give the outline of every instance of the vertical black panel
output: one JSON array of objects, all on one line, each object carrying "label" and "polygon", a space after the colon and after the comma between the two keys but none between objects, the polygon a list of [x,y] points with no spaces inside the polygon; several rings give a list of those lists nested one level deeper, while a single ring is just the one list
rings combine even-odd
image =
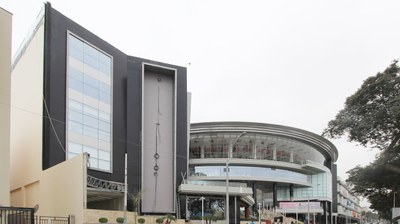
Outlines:
[{"label": "vertical black panel", "polygon": [[140,61],[132,57],[128,57],[127,89],[126,103],[127,113],[127,135],[126,137],[127,141],[128,165],[128,184],[129,192],[134,194],[140,191],[141,180],[140,176],[141,172],[141,159],[140,144],[141,146],[140,137],[141,111],[141,72]]},{"label": "vertical black panel", "polygon": [[337,165],[335,164],[333,164],[331,172],[332,172],[332,213],[337,213],[338,211],[337,206],[338,208],[338,201],[337,197],[338,193],[337,174]]}]

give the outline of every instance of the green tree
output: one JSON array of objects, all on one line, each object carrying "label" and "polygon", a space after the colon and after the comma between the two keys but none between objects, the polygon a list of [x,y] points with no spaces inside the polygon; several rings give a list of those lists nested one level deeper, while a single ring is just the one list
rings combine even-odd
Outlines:
[{"label": "green tree", "polygon": [[364,146],[371,146],[383,150],[390,150],[400,141],[400,78],[399,74],[400,68],[395,60],[384,72],[380,72],[375,76],[369,77],[355,93],[346,99],[345,106],[336,116],[334,120],[332,120],[328,123],[328,127],[324,130],[323,135],[332,138],[337,138],[347,134],[349,141],[357,142]]},{"label": "green tree", "polygon": [[366,147],[372,147],[381,150],[375,161],[364,167],[358,166],[348,171],[349,177],[347,182],[351,184],[353,192],[362,195],[368,199],[371,204],[371,208],[376,210],[383,217],[388,218],[388,211],[392,206],[391,202],[396,191],[400,183],[398,176],[400,172],[400,107],[400,81],[398,61],[394,61],[384,72],[380,72],[375,76],[369,77],[355,93],[346,99],[345,106],[336,116],[334,120],[332,120],[328,123],[328,127],[324,130],[323,135],[330,138],[338,138],[344,135],[348,136],[349,141],[358,143]]}]

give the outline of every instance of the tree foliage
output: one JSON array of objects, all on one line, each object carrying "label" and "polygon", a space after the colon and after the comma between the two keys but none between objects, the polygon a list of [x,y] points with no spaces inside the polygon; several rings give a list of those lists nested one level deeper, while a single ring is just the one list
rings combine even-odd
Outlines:
[{"label": "tree foliage", "polygon": [[346,99],[345,106],[336,116],[334,120],[332,120],[328,123],[328,127],[324,130],[323,135],[332,138],[337,138],[347,134],[350,141],[359,143],[364,146],[370,145],[381,150],[391,149],[399,142],[400,136],[400,78],[399,73],[400,69],[395,60],[384,72],[380,72],[375,76],[369,77],[355,93]]},{"label": "tree foliage", "polygon": [[400,138],[400,68],[397,60],[382,72],[365,80],[361,87],[352,95],[346,99],[344,108],[336,115],[335,119],[330,121],[327,128],[324,130],[323,135],[331,138],[338,138],[344,135],[348,136],[349,141],[356,142],[364,146],[369,146],[380,149],[381,152],[374,161],[364,167],[358,166],[348,171],[349,177],[347,181],[352,187],[353,192],[367,198],[371,204],[371,208],[377,211],[381,217],[390,218],[390,209],[393,205],[392,201],[398,185],[400,187],[400,146],[399,142]]},{"label": "tree foliage", "polygon": [[[396,146],[394,149],[386,153],[387,156],[383,156],[379,157],[368,165],[364,167],[357,166],[346,173],[350,174],[347,181],[352,187],[352,191],[368,199],[371,204],[370,208],[378,211],[381,217],[390,218],[390,214],[386,213],[394,206],[392,202],[395,192],[397,199],[400,193],[398,186],[400,186],[399,170],[400,164],[400,146]],[[400,206],[398,203],[397,206]]]}]

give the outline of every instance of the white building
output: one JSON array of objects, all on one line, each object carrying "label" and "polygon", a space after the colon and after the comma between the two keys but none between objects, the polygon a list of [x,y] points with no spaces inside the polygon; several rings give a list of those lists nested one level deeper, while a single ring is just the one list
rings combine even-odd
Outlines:
[{"label": "white building", "polygon": [[351,193],[351,189],[345,181],[342,181],[338,176],[337,181],[337,214],[335,211],[334,218],[334,224],[360,223],[361,218],[361,214],[360,199],[356,196],[355,196]]}]

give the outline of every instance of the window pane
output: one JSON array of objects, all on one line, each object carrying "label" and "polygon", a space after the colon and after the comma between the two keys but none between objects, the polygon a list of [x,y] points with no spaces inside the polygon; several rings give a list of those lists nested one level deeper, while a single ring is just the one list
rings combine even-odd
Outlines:
[{"label": "window pane", "polygon": [[69,55],[80,61],[83,61],[83,52],[79,49],[75,47],[70,47],[69,50]]},{"label": "window pane", "polygon": [[73,89],[80,92],[83,92],[83,83],[77,80],[70,78],[69,81],[69,88]]},{"label": "window pane", "polygon": [[108,170],[112,169],[110,167],[110,162],[102,160],[99,160],[98,167],[100,169]]},{"label": "window pane", "polygon": [[110,152],[105,151],[101,150],[99,150],[99,159],[104,160],[110,160]]},{"label": "window pane", "polygon": [[83,127],[84,135],[89,137],[98,138],[98,130],[94,128],[84,125]]},{"label": "window pane", "polygon": [[84,113],[93,117],[97,119],[98,117],[98,110],[95,108],[87,105],[83,105],[83,109]]},{"label": "window pane", "polygon": [[68,145],[69,149],[68,147],[68,151],[76,154],[81,154],[82,152],[82,146],[81,144],[77,144],[77,143],[70,142]]},{"label": "window pane", "polygon": [[82,103],[79,102],[71,99],[69,101],[69,108],[74,110],[78,112],[82,112]]},{"label": "window pane", "polygon": [[84,75],[83,80],[84,78],[84,84],[88,85],[94,88],[99,89],[98,81],[99,83],[99,81],[94,78],[92,78],[92,77],[88,75]]},{"label": "window pane", "polygon": [[96,158],[90,157],[89,164],[90,167],[94,168],[98,168],[98,159]]},{"label": "window pane", "polygon": [[81,123],[75,122],[71,120],[68,120],[69,131],[79,134],[83,134],[83,127]]},{"label": "window pane", "polygon": [[69,120],[76,121],[74,122],[82,123],[83,118],[81,113],[75,111],[70,109],[68,112],[68,116]]},{"label": "window pane", "polygon": [[102,111],[99,111],[99,118],[105,121],[111,122],[110,121],[110,114]]},{"label": "window pane", "polygon": [[92,117],[87,115],[83,115],[83,124],[89,126],[93,128],[98,129],[98,119]]},{"label": "window pane", "polygon": [[106,142],[110,142],[110,133],[108,132],[106,132],[99,130],[99,139]]},{"label": "window pane", "polygon": [[83,146],[83,151],[88,153],[90,154],[90,158],[98,158],[98,150],[92,147],[87,146]]}]

